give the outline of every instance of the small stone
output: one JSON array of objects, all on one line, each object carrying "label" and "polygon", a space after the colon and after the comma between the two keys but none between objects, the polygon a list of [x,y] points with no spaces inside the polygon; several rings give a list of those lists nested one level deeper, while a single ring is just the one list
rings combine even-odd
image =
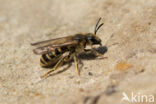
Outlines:
[{"label": "small stone", "polygon": [[94,75],[90,72],[88,72],[89,77],[90,76],[92,76]]}]

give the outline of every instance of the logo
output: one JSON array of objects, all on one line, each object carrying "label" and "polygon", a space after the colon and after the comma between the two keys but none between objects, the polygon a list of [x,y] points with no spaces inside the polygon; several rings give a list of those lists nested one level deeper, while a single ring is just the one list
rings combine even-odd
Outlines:
[{"label": "logo", "polygon": [[130,96],[129,96],[124,92],[122,93],[123,97],[121,100],[121,101],[125,101],[133,103],[146,103],[144,102],[149,103],[153,103],[154,101],[154,95],[148,95],[139,93],[135,93],[131,92]]}]

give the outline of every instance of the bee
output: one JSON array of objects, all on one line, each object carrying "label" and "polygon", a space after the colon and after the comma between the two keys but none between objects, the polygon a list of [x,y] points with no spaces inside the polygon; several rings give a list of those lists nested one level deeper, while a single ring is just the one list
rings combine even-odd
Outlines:
[{"label": "bee", "polygon": [[[93,45],[98,45],[102,46],[101,40],[96,34],[97,32],[103,24],[102,22],[99,26],[99,23],[101,19],[100,17],[95,26],[94,33],[76,34],[75,35],[58,38],[35,43],[32,43],[31,45],[36,47],[37,48],[33,49],[33,52],[38,55],[41,55],[40,61],[40,65],[43,67],[49,67],[52,65],[54,65],[54,67],[49,71],[40,77],[42,78],[46,77],[52,72],[56,70],[61,63],[65,62],[69,62],[69,60],[73,59],[76,66],[76,70],[78,74],[79,75],[80,75],[80,71],[78,67],[78,55],[82,52],[87,52],[93,50],[93,49],[97,52],[93,47]],[[91,46],[91,49],[86,49],[86,46]]]}]

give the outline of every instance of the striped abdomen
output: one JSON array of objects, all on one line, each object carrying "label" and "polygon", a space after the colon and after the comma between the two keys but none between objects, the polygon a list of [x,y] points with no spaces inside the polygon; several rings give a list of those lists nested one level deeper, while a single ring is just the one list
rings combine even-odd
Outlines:
[{"label": "striped abdomen", "polygon": [[55,48],[55,50],[50,52],[46,54],[43,54],[40,59],[40,65],[43,67],[49,67],[55,65],[58,61],[61,55],[66,52],[70,50],[71,47],[67,46],[65,46],[61,47]]}]

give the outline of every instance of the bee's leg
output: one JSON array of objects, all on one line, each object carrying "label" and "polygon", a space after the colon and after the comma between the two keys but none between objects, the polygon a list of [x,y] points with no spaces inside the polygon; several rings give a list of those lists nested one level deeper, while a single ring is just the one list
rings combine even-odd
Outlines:
[{"label": "bee's leg", "polygon": [[71,59],[70,53],[69,55],[65,57],[63,61],[65,62],[69,62]]},{"label": "bee's leg", "polygon": [[92,49],[85,49],[83,50],[87,53],[92,52]]},{"label": "bee's leg", "polygon": [[78,59],[76,55],[74,55],[74,61],[76,68],[76,70],[79,76],[80,76],[80,71],[78,67]]},{"label": "bee's leg", "polygon": [[83,50],[87,53],[92,53],[96,55],[97,56],[102,56],[102,54],[98,52],[97,51],[97,50],[93,48],[94,49],[85,49]]},{"label": "bee's leg", "polygon": [[56,70],[57,68],[62,62],[66,56],[63,56],[57,63],[52,70],[48,71],[48,72],[41,76],[42,79],[46,77],[52,72]]},{"label": "bee's leg", "polygon": [[64,60],[65,62],[69,62],[72,58],[74,58],[74,62],[76,67],[76,72],[77,70],[78,75],[80,75],[80,72],[78,64],[80,60],[80,64],[84,65],[83,64],[80,59],[79,61],[78,58],[76,54],[71,53],[73,52],[70,53],[69,54],[66,58],[65,56]]}]

